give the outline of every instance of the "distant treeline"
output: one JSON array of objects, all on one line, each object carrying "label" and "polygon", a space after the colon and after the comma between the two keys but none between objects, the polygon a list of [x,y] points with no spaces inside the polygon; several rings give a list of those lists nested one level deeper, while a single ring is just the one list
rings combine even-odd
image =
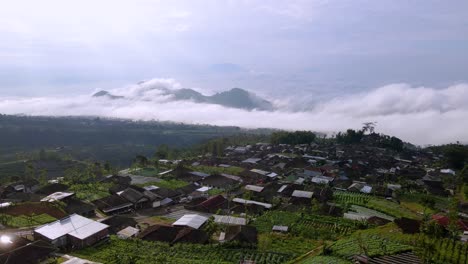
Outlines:
[{"label": "distant treeline", "polygon": [[53,149],[77,159],[87,160],[108,161],[115,165],[128,166],[136,154],[153,155],[157,146],[164,144],[173,148],[186,148],[213,138],[226,137],[239,134],[260,134],[271,133],[271,130],[258,129],[254,130],[248,130],[237,127],[222,127],[207,125],[194,125],[178,123],[153,121],[149,122],[140,122],[116,119],[107,119],[91,117],[37,117],[0,115],[0,164],[4,156],[12,157],[15,153],[19,153],[44,149]]}]

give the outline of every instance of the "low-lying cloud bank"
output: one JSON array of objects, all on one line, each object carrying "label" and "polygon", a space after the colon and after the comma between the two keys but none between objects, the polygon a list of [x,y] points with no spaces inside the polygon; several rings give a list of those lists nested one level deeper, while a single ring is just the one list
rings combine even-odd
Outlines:
[{"label": "low-lying cloud bank", "polygon": [[159,88],[168,89],[178,89],[181,85],[173,80],[155,79],[138,85],[109,90],[113,94],[123,96],[127,99],[112,99],[105,97],[93,98],[90,94],[74,97],[0,98],[0,113],[11,114],[64,116],[95,116],[125,118],[139,120],[166,120],[179,122],[221,125],[233,125],[250,128],[263,127],[287,129],[305,129],[331,133],[349,128],[360,128],[363,122],[374,121],[379,122],[375,131],[400,137],[405,140],[417,144],[438,144],[459,141],[468,143],[468,84],[460,84],[441,89],[421,87],[412,87],[407,84],[393,84],[360,94],[348,95],[311,105],[308,111],[294,111],[294,99],[288,101],[289,106],[279,99],[270,98],[277,104],[278,110],[272,112],[264,111],[249,111],[208,104],[202,104],[189,101],[173,101],[167,96],[162,94]]}]

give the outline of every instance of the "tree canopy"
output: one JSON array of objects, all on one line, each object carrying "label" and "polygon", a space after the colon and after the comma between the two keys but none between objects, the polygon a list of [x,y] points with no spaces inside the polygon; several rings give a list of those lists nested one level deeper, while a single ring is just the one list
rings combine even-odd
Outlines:
[{"label": "tree canopy", "polygon": [[300,144],[309,144],[313,142],[315,140],[316,136],[313,132],[309,131],[299,131],[291,132],[282,131],[278,132],[275,132],[271,134],[271,142],[274,144],[289,144],[293,145]]}]

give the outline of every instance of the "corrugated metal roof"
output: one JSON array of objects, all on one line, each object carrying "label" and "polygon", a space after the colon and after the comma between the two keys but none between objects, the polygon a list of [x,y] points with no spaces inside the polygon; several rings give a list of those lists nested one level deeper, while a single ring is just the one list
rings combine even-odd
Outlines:
[{"label": "corrugated metal roof", "polygon": [[201,192],[206,192],[212,189],[212,187],[208,187],[204,186],[203,187],[196,189],[196,191]]},{"label": "corrugated metal roof", "polygon": [[275,225],[272,227],[272,231],[274,231],[287,232],[288,230],[288,226],[283,226]]},{"label": "corrugated metal roof", "polygon": [[150,186],[145,186],[143,187],[144,189],[149,191],[159,189],[159,187],[154,185],[148,185]]},{"label": "corrugated metal roof", "polygon": [[58,201],[71,196],[75,194],[72,192],[56,192],[47,196],[40,200],[44,202],[49,202]]},{"label": "corrugated metal roof", "polygon": [[117,236],[120,238],[124,238],[124,239],[132,237],[139,233],[139,229],[135,228],[131,226],[129,226],[121,230],[117,233]]},{"label": "corrugated metal roof", "polygon": [[173,226],[188,226],[193,228],[196,229],[200,228],[208,219],[209,218],[200,215],[194,214],[189,214],[183,216],[175,222],[174,221]]},{"label": "corrugated metal roof", "polygon": [[75,237],[80,239],[84,239],[96,233],[108,228],[108,225],[103,224],[98,222],[76,214],[74,214],[62,219],[39,227],[34,230],[35,232],[40,234],[52,240],[56,239],[65,235],[68,234]]},{"label": "corrugated metal roof", "polygon": [[265,175],[269,174],[269,172],[258,169],[253,169],[249,171],[260,174],[264,176],[267,176]]},{"label": "corrugated metal roof", "polygon": [[262,206],[269,209],[270,208],[272,207],[272,204],[264,203],[251,200],[248,200],[240,198],[235,198],[231,201],[243,204],[254,204]]},{"label": "corrugated metal roof", "polygon": [[281,193],[283,191],[285,190],[283,189],[286,189],[288,185],[282,185],[278,191],[276,192]]},{"label": "corrugated metal roof", "polygon": [[244,218],[230,216],[222,215],[214,215],[212,216],[216,219],[214,220],[217,224],[218,223],[229,225],[245,225],[247,224],[247,220]]},{"label": "corrugated metal roof", "polygon": [[327,184],[332,181],[334,180],[334,178],[325,176],[316,176],[312,178],[311,181],[315,183],[322,184]]},{"label": "corrugated metal roof", "polygon": [[244,187],[247,191],[248,190],[256,192],[262,192],[264,188],[264,187],[252,185],[247,185]]},{"label": "corrugated metal roof", "polygon": [[204,178],[209,176],[211,175],[202,172],[192,171],[194,172],[189,172],[190,174],[196,176]]},{"label": "corrugated metal roof", "polygon": [[308,198],[312,198],[313,194],[313,192],[297,190],[295,190],[292,194],[293,197]]}]

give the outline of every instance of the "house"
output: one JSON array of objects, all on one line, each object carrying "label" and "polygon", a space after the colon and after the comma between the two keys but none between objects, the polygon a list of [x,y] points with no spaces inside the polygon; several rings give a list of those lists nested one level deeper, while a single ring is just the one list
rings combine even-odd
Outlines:
[{"label": "house", "polygon": [[311,179],[311,182],[318,184],[327,184],[327,185],[331,183],[334,179],[333,177],[321,176],[316,176]]},{"label": "house", "polygon": [[232,241],[236,241],[242,243],[253,244],[257,244],[258,240],[257,237],[257,233],[258,233],[256,228],[252,226],[228,226],[226,229],[223,241],[227,241],[231,242]]},{"label": "house", "polygon": [[295,190],[291,195],[290,203],[295,204],[305,204],[309,205],[314,194],[314,193],[309,191]]},{"label": "house", "polygon": [[115,234],[119,231],[129,226],[134,227],[138,224],[137,223],[134,218],[126,216],[116,215],[114,215],[98,221],[109,226],[109,233],[111,234]]},{"label": "house", "polygon": [[227,188],[233,188],[231,187],[236,186],[240,183],[239,182],[235,180],[228,177],[226,177],[222,175],[215,174],[204,178],[202,182],[203,186],[206,186],[215,188],[223,190]]},{"label": "house", "polygon": [[171,225],[175,226],[186,227],[190,227],[194,229],[199,229],[208,219],[209,218],[200,215],[194,214],[187,214],[178,219],[178,220]]},{"label": "house", "polygon": [[268,209],[272,208],[272,204],[264,203],[251,200],[248,200],[240,198],[235,198],[232,200],[235,204],[236,203],[247,205],[251,205],[252,204],[260,206],[264,208]]},{"label": "house", "polygon": [[31,241],[27,239],[11,234],[7,235],[1,235],[0,240],[3,242],[0,242],[0,263],[5,264],[30,263],[39,263],[49,258],[50,255],[57,250],[54,246],[47,242],[42,240]]},{"label": "house", "polygon": [[247,223],[247,222],[246,218],[238,217],[223,215],[213,215],[214,219],[214,222],[223,225],[246,225]]},{"label": "house", "polygon": [[44,240],[58,247],[65,247],[70,246],[76,248],[81,248],[92,245],[108,236],[108,225],[101,223],[79,215],[74,214],[67,217],[45,225],[35,228],[33,234],[34,238]]},{"label": "house", "polygon": [[187,206],[187,209],[191,210],[200,211],[198,212],[214,213],[218,211],[218,210],[227,208],[227,199],[225,198],[221,195],[216,195],[196,205],[192,206]]},{"label": "house", "polygon": [[96,206],[93,204],[86,202],[80,200],[74,197],[71,197],[65,201],[65,206],[64,210],[69,214],[79,214],[79,215],[87,217],[91,217],[95,216],[95,212]]},{"label": "house", "polygon": [[[450,219],[446,216],[436,214],[432,216],[432,219],[436,221],[437,223],[445,228],[447,228],[450,222]],[[458,225],[460,230],[464,231],[468,231],[468,224],[463,221],[459,219],[458,221],[457,219],[457,225]]]},{"label": "house", "polygon": [[142,192],[138,191],[133,188],[128,188],[123,191],[119,193],[118,193],[120,197],[124,198],[124,199],[133,204],[134,209],[143,208],[145,205],[149,200]]},{"label": "house", "polygon": [[67,199],[72,197],[75,193],[71,192],[55,192],[41,199],[41,202],[48,202],[63,201],[67,200]]},{"label": "house", "polygon": [[68,191],[68,186],[64,184],[58,183],[53,183],[42,187],[35,192],[38,194],[49,195],[56,192],[65,192],[67,189]]},{"label": "house", "polygon": [[289,228],[290,227],[286,226],[275,225],[272,227],[272,231],[276,232],[280,232],[287,233]]},{"label": "house", "polygon": [[92,202],[97,208],[106,214],[113,214],[129,212],[129,211],[133,210],[133,204],[127,200],[118,195],[112,195],[107,197],[106,197],[96,200]]},{"label": "house", "polygon": [[247,189],[246,190],[254,192],[259,193],[263,191],[264,187],[260,186],[252,185],[247,185],[243,187],[245,188],[243,189]]},{"label": "house", "polygon": [[135,237],[137,236],[140,230],[136,228],[129,226],[123,229],[118,232],[117,231],[117,236],[122,239],[126,239],[130,238]]},{"label": "house", "polygon": [[348,187],[348,191],[357,192],[365,193],[368,194],[372,192],[372,186],[369,185],[364,182],[354,182]]}]

